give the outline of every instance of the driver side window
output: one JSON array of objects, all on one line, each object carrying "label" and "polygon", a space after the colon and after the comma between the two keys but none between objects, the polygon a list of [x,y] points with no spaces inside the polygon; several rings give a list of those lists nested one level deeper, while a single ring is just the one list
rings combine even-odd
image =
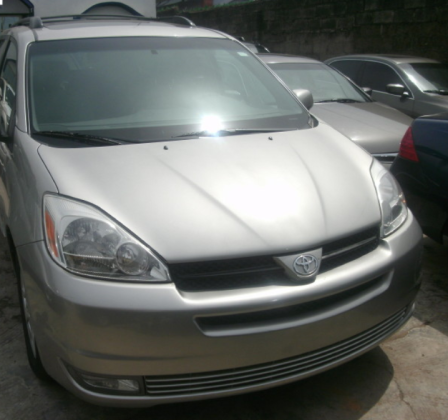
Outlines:
[{"label": "driver side window", "polygon": [[387,84],[400,84],[405,85],[398,74],[390,67],[384,64],[380,63],[372,62],[368,62],[366,65],[361,82],[361,86],[371,87],[370,88],[376,91],[387,93]]}]

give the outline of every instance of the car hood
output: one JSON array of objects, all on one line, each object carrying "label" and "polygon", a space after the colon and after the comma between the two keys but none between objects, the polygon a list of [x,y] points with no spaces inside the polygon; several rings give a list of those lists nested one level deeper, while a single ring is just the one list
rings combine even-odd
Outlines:
[{"label": "car hood", "polygon": [[60,194],[89,202],[102,209],[162,256],[169,262],[190,261],[254,255],[282,254],[315,248],[332,239],[341,237],[379,223],[380,215],[376,194],[370,175],[371,156],[326,125],[321,123],[317,128],[280,133],[193,139],[167,142],[71,149],[40,146],[39,153],[55,182]]},{"label": "car hood", "polygon": [[316,103],[311,110],[313,114],[365,149],[370,153],[374,154],[385,153],[397,153],[402,138],[405,132],[412,122],[411,118],[397,110],[375,102],[368,102],[366,103]]}]

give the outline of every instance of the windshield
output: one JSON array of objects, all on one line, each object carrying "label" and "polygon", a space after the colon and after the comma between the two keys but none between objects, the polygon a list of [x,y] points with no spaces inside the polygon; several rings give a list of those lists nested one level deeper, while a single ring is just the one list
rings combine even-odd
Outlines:
[{"label": "windshield", "polygon": [[62,132],[79,133],[138,142],[156,141],[181,137],[189,133],[217,132],[228,129],[239,130],[291,130],[309,128],[309,114],[261,63],[236,42],[224,39],[193,38],[129,37],[51,41],[32,43],[29,54],[29,96],[32,131],[53,134]]},{"label": "windshield", "polygon": [[414,83],[423,91],[444,91],[448,92],[448,66],[444,64],[440,63],[415,63],[410,65],[415,72],[415,76],[411,78]]},{"label": "windshield", "polygon": [[367,98],[343,76],[334,70],[324,64],[314,63],[278,63],[269,65],[291,89],[306,89],[312,92],[314,103],[341,100],[346,100],[358,102],[368,102]]}]

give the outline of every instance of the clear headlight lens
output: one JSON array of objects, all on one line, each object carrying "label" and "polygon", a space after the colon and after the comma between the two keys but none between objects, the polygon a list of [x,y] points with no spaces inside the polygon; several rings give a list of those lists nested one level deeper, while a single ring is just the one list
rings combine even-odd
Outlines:
[{"label": "clear headlight lens", "polygon": [[407,217],[407,208],[405,199],[401,188],[391,173],[385,169],[381,163],[374,159],[371,169],[371,174],[376,188],[382,216],[382,224],[381,235],[384,237],[396,231],[405,221]]},{"label": "clear headlight lens", "polygon": [[65,198],[53,195],[46,195],[44,199],[44,222],[46,242],[50,254],[57,263],[68,270],[78,274],[118,280],[159,282],[169,280],[168,270],[160,260],[151,251],[100,211],[89,205]]}]

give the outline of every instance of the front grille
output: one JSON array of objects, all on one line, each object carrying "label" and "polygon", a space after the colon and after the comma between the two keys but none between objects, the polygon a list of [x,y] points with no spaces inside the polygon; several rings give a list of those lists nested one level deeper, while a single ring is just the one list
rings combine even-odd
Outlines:
[{"label": "front grille", "polygon": [[273,257],[261,256],[259,257],[253,257],[223,260],[202,262],[171,264],[169,267],[171,276],[177,287],[182,290],[192,291],[209,290],[221,290],[248,287],[254,287],[271,284],[290,283],[282,267],[276,264]]},{"label": "front grille", "polygon": [[[169,268],[172,278],[178,289],[188,291],[200,291],[238,289],[248,287],[257,287],[273,285],[289,285],[296,284],[288,277],[283,268],[276,264],[273,256],[261,256],[257,257],[237,258],[225,260],[195,262],[170,264]],[[374,250],[379,245],[379,230],[376,226],[353,235],[322,245],[322,260],[319,274],[354,260]]]},{"label": "front grille", "polygon": [[[173,280],[179,290],[190,291],[204,291],[223,290],[274,285],[289,285],[296,284],[287,275],[282,267],[276,264],[273,256],[257,256],[252,257],[223,260],[180,263],[170,264],[169,269]],[[321,244],[323,252],[320,273],[327,271],[354,260],[374,250],[379,245],[379,230],[376,226],[353,235],[325,244]],[[306,252],[302,250],[295,253]],[[320,246],[316,245],[314,249]]]},{"label": "front grille", "polygon": [[322,273],[359,258],[376,249],[379,244],[379,229],[375,227],[354,235],[324,245],[322,251],[322,259],[319,273]]},{"label": "front grille", "polygon": [[401,326],[407,320],[407,309],[405,308],[385,321],[366,331],[353,337],[327,347],[298,356],[269,363],[240,368],[210,372],[179,375],[161,376],[148,376],[144,377],[147,395],[155,397],[177,397],[230,391],[271,384],[281,381],[297,379],[318,372],[362,353],[377,345]]}]

